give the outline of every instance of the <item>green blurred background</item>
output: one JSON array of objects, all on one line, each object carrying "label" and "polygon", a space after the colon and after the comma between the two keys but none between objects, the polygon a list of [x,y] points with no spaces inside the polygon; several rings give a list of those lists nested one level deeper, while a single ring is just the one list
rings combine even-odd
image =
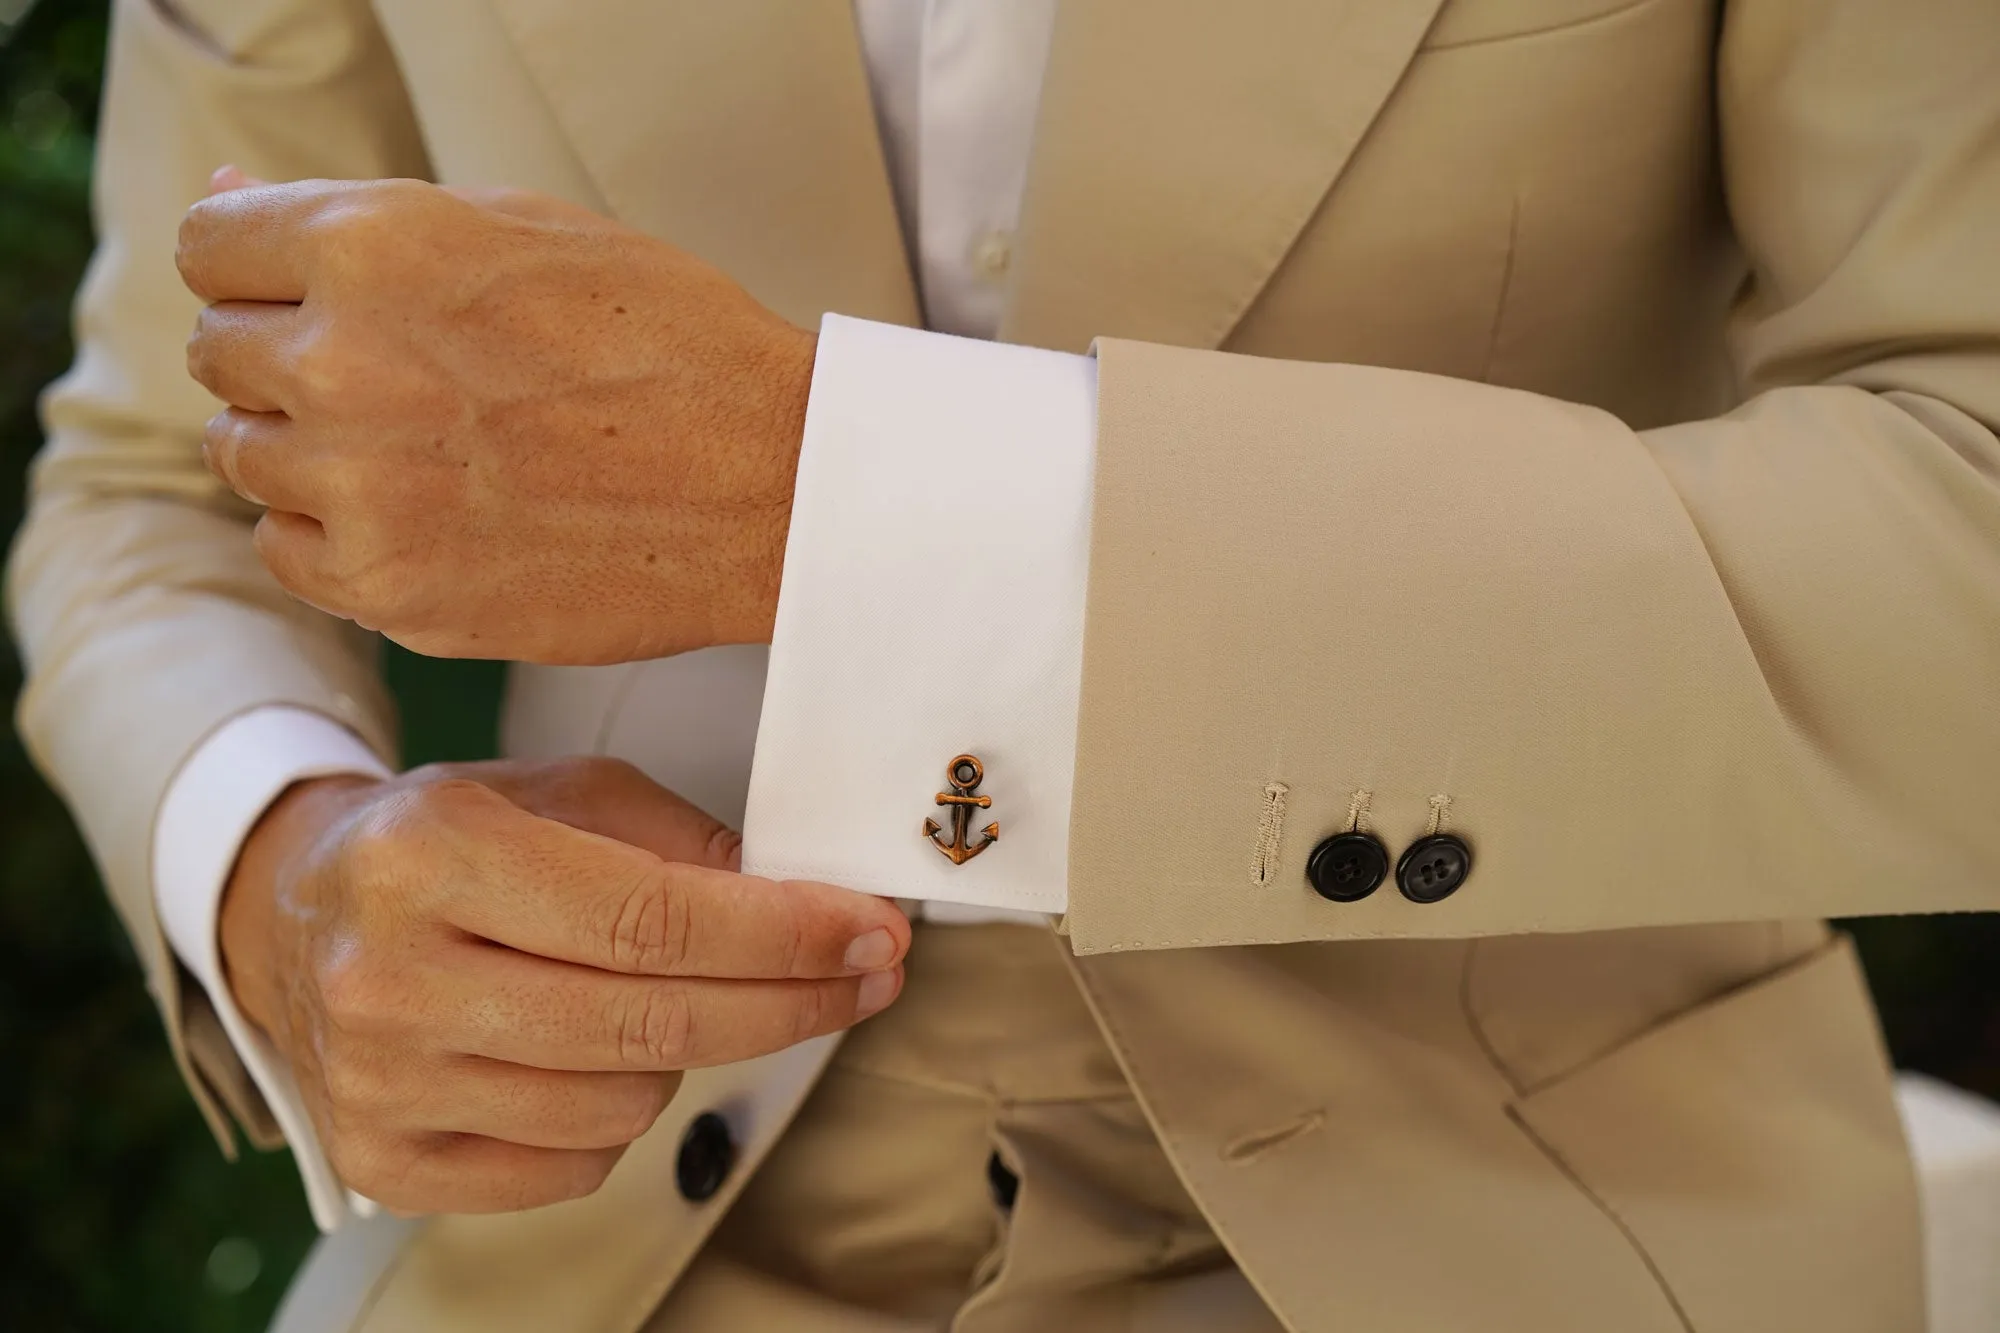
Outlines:
[{"label": "green blurred background", "polygon": [[[224,1163],[179,1085],[131,956],[68,815],[33,771],[11,730],[0,744],[0,1231],[0,1327],[12,1333],[81,1333],[98,1330],[221,1333],[261,1330],[312,1233],[288,1157],[254,1154],[233,1168]],[[38,442],[33,397],[69,360],[67,305],[91,247],[86,186],[105,32],[105,0],[0,0],[0,524],[11,534],[20,514],[22,473]],[[2000,916],[1856,923],[1896,1059],[2000,1099]],[[491,665],[435,662],[392,652],[387,665],[403,707],[409,759],[478,757],[491,752],[500,674]],[[19,665],[0,648],[0,690],[10,702],[19,686]]]}]

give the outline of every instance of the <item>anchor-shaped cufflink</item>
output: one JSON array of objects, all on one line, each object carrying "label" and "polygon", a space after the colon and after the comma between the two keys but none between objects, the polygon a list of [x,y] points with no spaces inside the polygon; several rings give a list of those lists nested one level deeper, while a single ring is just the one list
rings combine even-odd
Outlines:
[{"label": "anchor-shaped cufflink", "polygon": [[974,755],[960,754],[951,760],[947,767],[947,781],[951,791],[936,793],[935,804],[950,807],[953,837],[949,843],[938,837],[942,830],[936,819],[926,818],[922,831],[940,851],[955,864],[962,864],[980,853],[999,838],[1000,830],[997,822],[989,823],[982,831],[982,841],[968,845],[967,836],[973,808],[990,808],[992,801],[991,796],[973,794],[983,780],[983,765]]}]

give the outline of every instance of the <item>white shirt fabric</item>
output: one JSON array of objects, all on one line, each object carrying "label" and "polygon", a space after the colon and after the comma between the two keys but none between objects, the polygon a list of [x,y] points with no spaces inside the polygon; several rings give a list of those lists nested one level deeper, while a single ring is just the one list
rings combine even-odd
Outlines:
[{"label": "white shirt fabric", "polygon": [[[1049,912],[1063,911],[1088,549],[1095,363],[1075,355],[974,341],[827,315],[822,327],[744,825],[743,868],[753,874],[847,884],[890,896]],[[947,763],[962,752],[978,756],[991,805],[970,826],[1000,825],[1000,839],[975,858],[956,865],[919,833],[929,814],[952,836],[950,814],[931,799],[947,790]],[[887,403],[897,427],[882,429]],[[837,769],[839,781],[812,780]]]},{"label": "white shirt fabric", "polygon": [[[930,920],[985,920],[1010,913],[1063,911],[1094,441],[1095,364],[1086,357],[985,343],[999,328],[1055,0],[855,0],[856,20],[904,236],[916,263],[929,333],[828,316],[821,332],[744,831],[744,868],[752,873],[815,878],[925,902]],[[326,1231],[373,1206],[343,1190],[319,1146],[282,1056],[241,1015],[224,981],[216,935],[221,895],[241,842],[263,811],[294,781],[335,773],[386,774],[386,767],[337,721],[302,709],[266,706],[222,726],[185,763],[161,803],[152,852],[159,917],[172,948],[211,998],[224,1027],[291,1144],[317,1225]],[[945,788],[947,761],[962,751],[980,756],[992,805],[973,825],[1000,824],[1000,842],[961,866],[946,860],[918,832],[926,813],[950,830],[949,811],[929,804]]]}]

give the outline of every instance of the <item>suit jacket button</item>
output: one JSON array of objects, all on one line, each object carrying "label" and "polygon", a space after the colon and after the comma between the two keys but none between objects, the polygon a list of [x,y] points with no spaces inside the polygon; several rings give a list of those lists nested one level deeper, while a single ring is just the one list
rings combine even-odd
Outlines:
[{"label": "suit jacket button", "polygon": [[1401,893],[1412,902],[1426,904],[1438,902],[1455,892],[1469,876],[1472,860],[1470,849],[1463,840],[1448,834],[1436,834],[1418,840],[1406,850],[1397,865],[1397,879]]},{"label": "suit jacket button", "polygon": [[1326,899],[1337,902],[1352,902],[1365,898],[1377,888],[1386,876],[1389,864],[1387,851],[1378,839],[1367,833],[1351,831],[1332,835],[1317,845],[1307,861],[1306,875],[1314,890]]},{"label": "suit jacket button", "polygon": [[715,1112],[703,1112],[691,1122],[684,1134],[676,1161],[676,1184],[681,1195],[691,1203],[703,1203],[718,1193],[736,1162],[736,1146],[727,1122]]}]

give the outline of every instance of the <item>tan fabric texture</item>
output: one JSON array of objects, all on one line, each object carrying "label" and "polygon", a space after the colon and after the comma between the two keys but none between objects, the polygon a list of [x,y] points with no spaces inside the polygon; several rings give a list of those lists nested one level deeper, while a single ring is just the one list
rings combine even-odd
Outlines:
[{"label": "tan fabric texture", "polygon": [[[903,1000],[849,1037],[784,1138],[647,1328],[650,1333],[734,1333],[748,1328],[870,1333],[1045,1333],[1048,1329],[1274,1333],[1281,1327],[1243,1279],[1175,1175],[1061,959],[1059,941],[1031,926],[919,927]],[[1021,1182],[1011,1211],[999,1207],[987,1182],[986,1160],[997,1151]]]},{"label": "tan fabric texture", "polygon": [[[1284,1325],[1301,1329],[1916,1329],[1922,1324],[1914,1198],[1866,996],[1848,951],[1806,921],[1828,913],[2000,908],[2000,247],[2000,11],[1985,0],[1241,0],[1066,0],[1059,10],[1003,330],[1010,340],[1100,353],[1099,463],[1066,929],[1081,990],[1188,1196]],[[170,262],[176,221],[220,161],[268,176],[409,174],[548,190],[695,249],[790,319],[918,317],[845,0],[663,5],[646,0],[118,0],[99,171],[100,253],[79,305],[80,362],[46,400],[50,435],[8,586],[31,674],[20,717],[32,751],[76,808],[216,1125],[224,1092],[254,1132],[269,1126],[198,994],[188,1005],[154,920],[146,856],[159,795],[199,738],[242,709],[277,700],[323,711],[390,752],[394,728],[365,641],[285,598],[254,561],[245,509],[219,493],[198,460],[208,402],[184,378],[181,349],[195,311]],[[641,1142],[605,1192],[561,1215],[433,1224],[379,1294],[378,1327],[475,1328],[455,1298],[617,1279],[577,1327],[632,1333],[722,1209],[659,1211],[673,1141]],[[1304,856],[1356,808],[1394,852],[1436,824],[1471,843],[1473,876],[1446,902],[1325,903],[1303,885]],[[550,1226],[589,1239],[591,1264],[554,1268]],[[762,1160],[797,1100],[788,1090],[745,1154]],[[1282,827],[1260,826],[1271,784],[1286,787]]]}]

